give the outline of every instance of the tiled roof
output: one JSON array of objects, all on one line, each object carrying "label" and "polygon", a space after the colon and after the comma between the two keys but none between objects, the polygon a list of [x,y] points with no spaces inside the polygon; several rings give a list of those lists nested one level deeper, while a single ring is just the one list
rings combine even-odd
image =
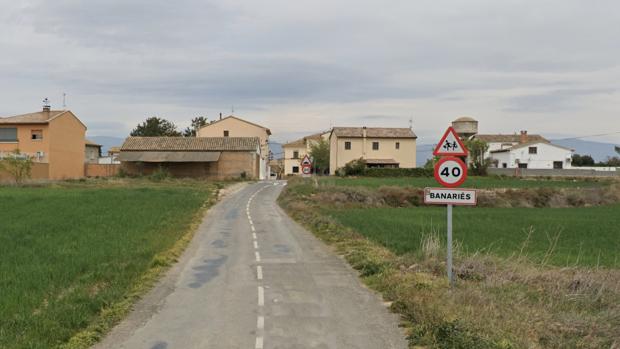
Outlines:
[{"label": "tiled roof", "polygon": [[[409,128],[366,128],[366,133],[368,138],[417,138],[414,132]],[[332,133],[339,137],[363,138],[363,127],[334,127]]]},{"label": "tiled roof", "polygon": [[554,144],[547,141],[530,141],[530,142],[518,144],[508,148],[500,149],[491,151],[491,153],[497,153],[506,152],[538,144],[543,143],[550,146],[554,147],[571,151],[574,151],[574,149],[569,148]]},{"label": "tiled roof", "polygon": [[260,142],[258,137],[128,137],[122,146],[120,151],[255,151],[259,146]]},{"label": "tiled roof", "polygon": [[85,139],[85,144],[88,146],[92,146],[101,147],[102,145],[96,143],[88,139]]},{"label": "tiled roof", "polygon": [[7,117],[0,117],[0,124],[46,124],[53,119],[68,111],[66,110],[52,110],[48,112],[44,111],[19,115]]},{"label": "tiled roof", "polygon": [[230,115],[226,117],[225,118],[216,120],[209,123],[200,128],[204,128],[217,123],[231,118],[257,127],[265,129],[268,135],[271,135],[271,132],[269,128],[262,126],[257,124],[232,115]]},{"label": "tiled roof", "polygon": [[[521,135],[517,134],[507,134],[509,135],[495,134],[496,135],[490,134],[485,135],[479,134],[474,136],[475,139],[478,139],[488,143],[519,143],[521,139]],[[527,134],[527,142],[541,142],[550,143],[547,139],[539,135],[531,134],[533,135]]]},{"label": "tiled roof", "polygon": [[326,132],[323,132],[319,133],[313,134],[297,140],[281,145],[284,147],[304,147],[306,144],[306,140],[318,140],[322,139],[323,134],[327,133]]}]

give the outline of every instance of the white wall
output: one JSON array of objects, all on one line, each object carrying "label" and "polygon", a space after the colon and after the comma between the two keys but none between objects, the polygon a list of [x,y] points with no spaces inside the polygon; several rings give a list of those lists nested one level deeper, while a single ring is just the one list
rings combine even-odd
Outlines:
[{"label": "white wall", "polygon": [[[566,149],[546,143],[540,142],[542,143],[535,143],[521,148],[513,149],[508,152],[492,153],[490,157],[493,159],[498,161],[498,167],[501,168],[503,163],[507,163],[507,168],[515,168],[519,167],[519,163],[528,165],[527,168],[532,169],[553,169],[554,161],[562,161],[564,170],[565,169],[571,168],[571,160],[573,152],[570,150]],[[537,147],[537,154],[529,154],[529,147]]]}]

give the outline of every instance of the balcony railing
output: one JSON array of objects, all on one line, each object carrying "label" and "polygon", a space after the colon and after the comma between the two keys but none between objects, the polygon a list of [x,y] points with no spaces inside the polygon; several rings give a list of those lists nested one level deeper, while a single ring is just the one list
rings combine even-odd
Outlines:
[{"label": "balcony railing", "polygon": [[47,163],[48,159],[47,155],[39,152],[37,153],[29,153],[23,152],[19,154],[15,154],[14,152],[0,152],[0,160],[2,160],[6,158],[12,158],[25,159],[30,158],[33,162],[42,163]]}]

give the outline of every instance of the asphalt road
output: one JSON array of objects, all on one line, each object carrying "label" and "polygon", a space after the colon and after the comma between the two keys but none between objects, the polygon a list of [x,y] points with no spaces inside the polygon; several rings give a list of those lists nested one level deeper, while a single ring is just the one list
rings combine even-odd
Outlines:
[{"label": "asphalt road", "polygon": [[245,348],[297,349],[312,348],[357,348],[380,349],[407,347],[404,335],[398,327],[398,318],[386,309],[379,297],[360,283],[355,272],[310,233],[291,220],[276,204],[276,198],[284,187],[285,182],[262,182],[245,186],[226,197],[210,210],[181,260],[153,290],[137,304],[131,315],[94,348],[168,349],[187,348],[228,349]]}]

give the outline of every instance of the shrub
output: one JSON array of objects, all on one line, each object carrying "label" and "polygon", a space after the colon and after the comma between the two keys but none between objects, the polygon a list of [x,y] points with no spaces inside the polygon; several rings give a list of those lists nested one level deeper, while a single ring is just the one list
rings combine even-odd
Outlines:
[{"label": "shrub", "polygon": [[369,168],[365,170],[364,175],[370,177],[432,177],[434,170],[431,168]]},{"label": "shrub", "polygon": [[149,180],[150,179],[154,181],[161,181],[170,178],[171,176],[169,171],[161,166],[149,176]]},{"label": "shrub", "polygon": [[20,184],[26,179],[30,178],[32,169],[33,162],[31,157],[23,154],[17,149],[3,159],[0,160],[0,170],[3,170],[10,174],[10,176],[14,178],[15,183]]},{"label": "shrub", "polygon": [[366,162],[364,159],[360,158],[351,161],[346,164],[345,165],[340,171],[341,175],[348,176],[355,176],[362,175],[365,173],[366,169]]}]

